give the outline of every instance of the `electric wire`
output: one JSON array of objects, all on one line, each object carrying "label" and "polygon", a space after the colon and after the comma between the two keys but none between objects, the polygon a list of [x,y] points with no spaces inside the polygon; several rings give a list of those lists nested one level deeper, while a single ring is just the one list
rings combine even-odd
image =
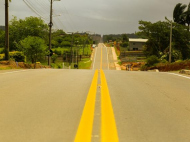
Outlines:
[{"label": "electric wire", "polygon": [[[39,4],[33,2],[35,1],[31,0],[33,1],[29,0],[27,0],[30,5],[37,11],[39,12],[37,13],[41,13],[39,14],[43,15],[43,17],[45,17],[47,16],[44,16],[44,12],[43,12],[42,8],[40,8]],[[35,6],[34,7],[34,5],[35,5]]]},{"label": "electric wire", "polygon": [[43,14],[42,16],[38,11],[35,11],[37,10],[33,8],[30,3],[29,4],[27,0],[23,0],[26,5],[27,5],[29,9],[33,11],[33,12],[39,16],[44,20],[46,21],[47,20],[44,16],[43,18]]},{"label": "electric wire", "polygon": [[36,6],[36,3],[39,7],[40,5],[41,10],[42,10],[44,15],[48,16],[47,12],[48,14],[50,12],[49,9],[50,11],[50,6],[48,7],[44,4],[46,3],[41,0],[33,0]]}]

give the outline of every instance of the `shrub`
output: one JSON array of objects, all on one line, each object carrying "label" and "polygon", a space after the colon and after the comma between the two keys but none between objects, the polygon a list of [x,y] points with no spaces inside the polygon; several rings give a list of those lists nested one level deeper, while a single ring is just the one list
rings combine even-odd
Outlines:
[{"label": "shrub", "polygon": [[59,50],[57,49],[56,48],[53,52],[58,55],[61,55],[63,53]]},{"label": "shrub", "polygon": [[161,63],[167,63],[169,62],[165,59],[163,59],[162,58]]},{"label": "shrub", "polygon": [[157,56],[153,55],[149,57],[148,57],[146,61],[148,63],[146,65],[149,67],[154,65],[160,62],[160,61]]},{"label": "shrub", "polygon": [[0,54],[3,54],[4,52],[4,48],[0,48]]},{"label": "shrub", "polygon": [[149,68],[145,65],[142,65],[140,69],[141,71],[145,71]]},{"label": "shrub", "polygon": [[69,41],[63,41],[61,44],[62,47],[71,47],[71,42]]},{"label": "shrub", "polygon": [[56,63],[51,63],[51,67],[55,69],[59,69],[63,68],[63,67],[62,63],[54,64]]},{"label": "shrub", "polygon": [[6,56],[4,54],[0,54],[0,61],[3,60],[4,60],[4,56]]},{"label": "shrub", "polygon": [[120,45],[123,47],[128,47],[129,43],[128,45],[128,42],[124,42]]},{"label": "shrub", "polygon": [[59,69],[63,68],[63,64],[62,63],[58,63],[57,65],[58,69]]},{"label": "shrub", "polygon": [[53,54],[51,57],[53,63],[55,63],[56,59],[57,61],[58,55],[57,54]]},{"label": "shrub", "polygon": [[10,59],[11,59],[18,62],[24,62],[25,61],[25,57],[23,53],[21,52],[10,52]]},{"label": "shrub", "polygon": [[52,63],[50,64],[51,68],[57,68],[57,65],[54,63]]}]

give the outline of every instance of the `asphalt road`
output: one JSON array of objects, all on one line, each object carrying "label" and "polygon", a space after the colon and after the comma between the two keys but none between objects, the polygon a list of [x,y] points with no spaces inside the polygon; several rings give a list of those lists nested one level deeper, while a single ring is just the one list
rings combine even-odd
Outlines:
[{"label": "asphalt road", "polygon": [[110,93],[116,121],[120,142],[190,142],[190,137],[189,133],[190,131],[190,79],[185,78],[165,73],[136,72],[114,71],[105,71]]},{"label": "asphalt road", "polygon": [[22,72],[4,73],[0,73],[0,142],[70,142],[74,141],[77,129],[86,99],[90,86],[94,72],[89,70],[60,70],[51,69],[47,70],[29,70]]},{"label": "asphalt road", "polygon": [[[118,141],[123,142],[189,142],[190,140],[190,78],[167,73],[141,72],[137,72],[117,71],[110,68],[110,62],[109,50],[102,43],[95,49],[94,60],[91,70],[59,70],[51,69],[16,71],[0,71],[0,142],[71,142],[76,141],[75,137],[78,132],[79,124],[81,124],[81,116],[85,115],[84,113],[87,105],[86,121],[88,121],[88,112],[94,111],[94,116],[91,142],[106,142],[103,135],[106,131],[110,130],[114,137],[111,141],[116,142]],[[90,89],[93,85],[92,80],[96,69],[100,69],[102,68],[106,78],[108,90],[104,95],[105,80],[102,79],[102,74],[98,70],[98,77],[94,84],[97,84],[95,100],[93,99],[88,102],[88,96],[91,94],[89,88],[93,93],[94,89]],[[103,121],[102,117],[109,116],[110,127],[102,129],[103,125]],[[88,109],[87,102],[91,105],[95,102],[94,110]],[[112,133],[112,126],[116,126],[117,132]],[[108,112],[102,111],[103,106],[107,108]],[[114,116],[108,111],[113,109]],[[106,103],[109,99],[109,95],[111,100],[110,104]],[[87,127],[84,122],[84,130]],[[102,103],[104,98],[105,103]],[[103,97],[107,95],[106,99]],[[116,139],[117,135],[119,140]]]}]

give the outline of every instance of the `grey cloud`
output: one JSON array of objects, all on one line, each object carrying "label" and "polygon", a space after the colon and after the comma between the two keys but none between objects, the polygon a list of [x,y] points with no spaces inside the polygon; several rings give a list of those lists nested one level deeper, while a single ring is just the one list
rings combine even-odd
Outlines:
[{"label": "grey cloud", "polygon": [[[54,22],[57,28],[62,28],[67,31],[90,31],[103,34],[120,33],[130,33],[138,31],[138,20],[145,20],[155,22],[160,20],[164,20],[165,15],[170,19],[172,19],[172,15],[174,7],[178,3],[182,3],[187,4],[190,2],[187,0],[167,0],[163,1],[157,0],[63,0],[59,2],[54,2],[54,15],[62,13],[62,16],[54,18]],[[22,0],[12,0],[12,2],[10,5],[10,15],[14,15],[18,17],[18,18],[22,18],[30,16],[38,16],[28,8]],[[48,23],[49,13],[49,0],[41,0],[37,1],[29,0],[35,4],[33,5],[43,16],[47,18],[46,23]],[[1,16],[0,24],[3,25],[4,23],[4,0],[0,0],[0,18]]]}]

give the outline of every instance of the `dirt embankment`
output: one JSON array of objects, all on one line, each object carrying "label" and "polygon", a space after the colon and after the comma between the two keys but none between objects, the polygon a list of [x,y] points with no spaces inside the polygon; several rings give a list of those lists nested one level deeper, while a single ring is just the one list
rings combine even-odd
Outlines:
[{"label": "dirt embankment", "polygon": [[170,71],[175,71],[179,70],[184,69],[190,70],[190,60],[185,60],[187,61],[176,62],[169,64],[170,63],[165,64],[161,63],[156,65],[157,66],[147,68],[147,70],[159,69],[157,70],[165,72]]},{"label": "dirt embankment", "polygon": [[144,62],[123,62],[121,66],[121,69],[124,70],[129,70],[128,66],[129,67],[130,65],[131,70],[134,71],[139,71],[141,67],[141,66],[145,64]]},{"label": "dirt embankment", "polygon": [[32,69],[37,68],[35,69],[44,68],[51,68],[49,66],[45,66],[40,64],[40,63],[35,64],[31,64],[22,62],[8,61],[0,61],[0,69]]}]

